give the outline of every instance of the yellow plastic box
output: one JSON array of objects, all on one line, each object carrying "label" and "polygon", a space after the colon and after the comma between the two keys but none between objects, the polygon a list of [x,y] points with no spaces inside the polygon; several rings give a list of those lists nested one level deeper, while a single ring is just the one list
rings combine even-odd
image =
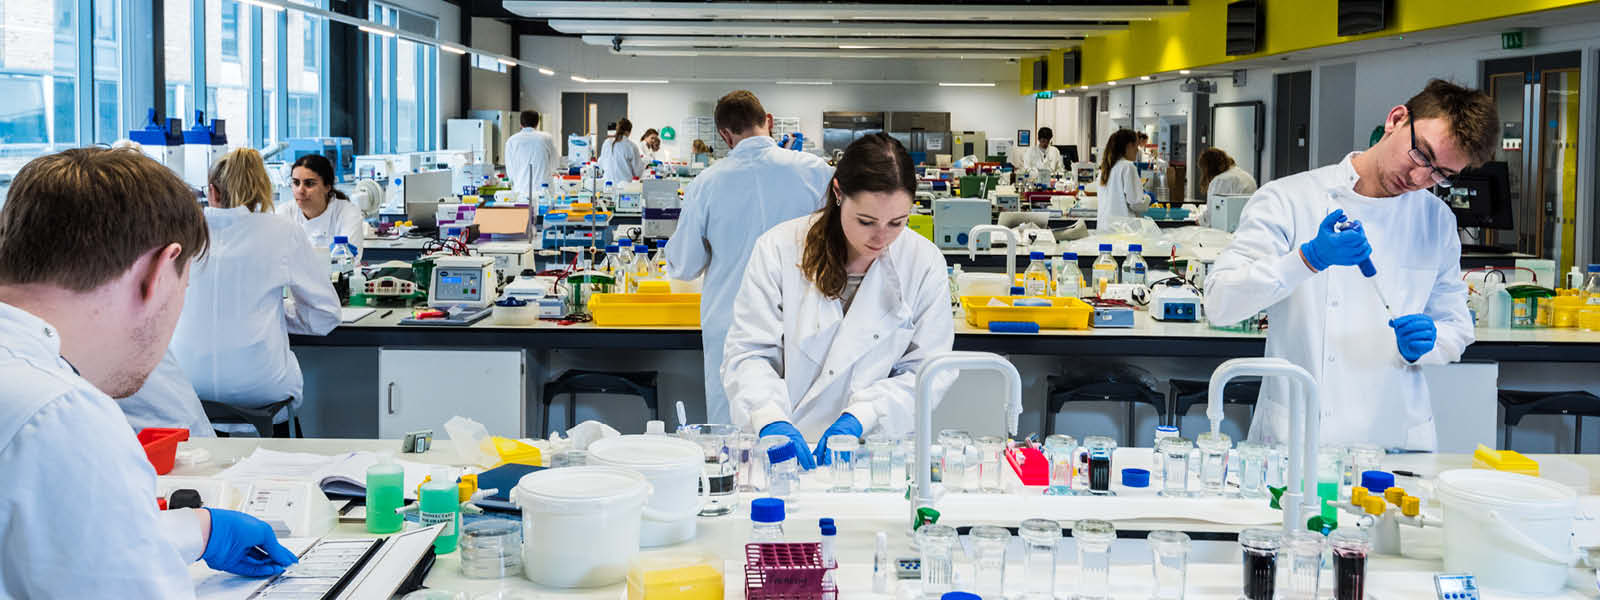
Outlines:
[{"label": "yellow plastic box", "polygon": [[1517,452],[1510,450],[1495,450],[1479,443],[1473,455],[1473,467],[1522,474],[1536,477],[1539,476],[1539,466],[1537,462]]},{"label": "yellow plastic box", "polygon": [[631,562],[627,579],[627,600],[724,600],[723,561],[713,553],[692,547],[688,549],[639,553]]},{"label": "yellow plastic box", "polygon": [[[1091,306],[1078,298],[1066,297],[1046,297],[1053,305],[1049,307],[1020,307],[1011,305],[1018,297],[1004,296],[963,296],[961,301],[969,326],[986,329],[991,321],[1036,323],[1041,329],[1088,329],[1093,311]],[[988,306],[991,300],[1003,301],[1007,306]]]},{"label": "yellow plastic box", "polygon": [[610,327],[645,326],[676,326],[695,327],[700,325],[700,294],[596,294],[589,300],[589,309],[597,325]]}]

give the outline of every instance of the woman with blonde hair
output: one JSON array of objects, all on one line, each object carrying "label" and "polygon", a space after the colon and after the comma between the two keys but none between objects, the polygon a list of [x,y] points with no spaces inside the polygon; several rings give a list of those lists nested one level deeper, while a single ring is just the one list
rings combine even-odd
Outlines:
[{"label": "woman with blonde hair", "polygon": [[[288,334],[325,335],[340,323],[340,305],[329,278],[326,257],[305,243],[305,233],[289,220],[272,213],[272,188],[260,155],[253,149],[241,148],[227,153],[209,172],[205,216],[211,238],[208,256],[194,265],[184,305],[170,347],[200,399],[208,403],[208,413],[257,408],[291,399],[296,408],[303,402],[303,375],[288,342]],[[287,434],[287,413],[280,411],[275,419]],[[250,428],[222,426],[218,430],[240,432]]]}]

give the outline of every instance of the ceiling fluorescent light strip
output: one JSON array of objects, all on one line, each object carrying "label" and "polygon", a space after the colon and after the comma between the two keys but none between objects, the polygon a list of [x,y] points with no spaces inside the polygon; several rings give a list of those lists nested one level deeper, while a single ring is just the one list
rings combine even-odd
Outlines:
[{"label": "ceiling fluorescent light strip", "polygon": [[993,87],[997,84],[990,82],[939,82],[939,87]]},{"label": "ceiling fluorescent light strip", "polygon": [[833,81],[805,81],[783,80],[775,82],[780,85],[832,85]]}]

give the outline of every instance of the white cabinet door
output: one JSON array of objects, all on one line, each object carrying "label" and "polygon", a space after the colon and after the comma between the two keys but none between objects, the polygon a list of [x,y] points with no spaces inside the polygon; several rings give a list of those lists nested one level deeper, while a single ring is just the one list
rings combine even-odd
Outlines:
[{"label": "white cabinet door", "polygon": [[379,355],[379,438],[399,439],[409,431],[432,429],[438,442],[447,438],[442,425],[453,416],[463,416],[483,424],[491,434],[514,438],[521,437],[525,402],[524,352],[520,350],[450,350],[381,348]]}]

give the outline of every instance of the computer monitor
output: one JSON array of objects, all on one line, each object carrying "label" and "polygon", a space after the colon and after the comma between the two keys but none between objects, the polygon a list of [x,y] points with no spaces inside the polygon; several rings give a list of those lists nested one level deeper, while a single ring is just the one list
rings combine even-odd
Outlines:
[{"label": "computer monitor", "polygon": [[1017,130],[1016,145],[1018,147],[1028,147],[1031,143],[1031,130],[1023,129]]},{"label": "computer monitor", "polygon": [[1064,168],[1070,171],[1074,163],[1079,162],[1079,154],[1077,145],[1055,145],[1062,158],[1064,163]]},{"label": "computer monitor", "polygon": [[1513,229],[1513,208],[1510,201],[1510,183],[1508,165],[1504,162],[1490,162],[1477,169],[1466,169],[1452,179],[1452,184],[1444,198],[1456,217],[1458,227],[1470,227],[1494,229]]}]

